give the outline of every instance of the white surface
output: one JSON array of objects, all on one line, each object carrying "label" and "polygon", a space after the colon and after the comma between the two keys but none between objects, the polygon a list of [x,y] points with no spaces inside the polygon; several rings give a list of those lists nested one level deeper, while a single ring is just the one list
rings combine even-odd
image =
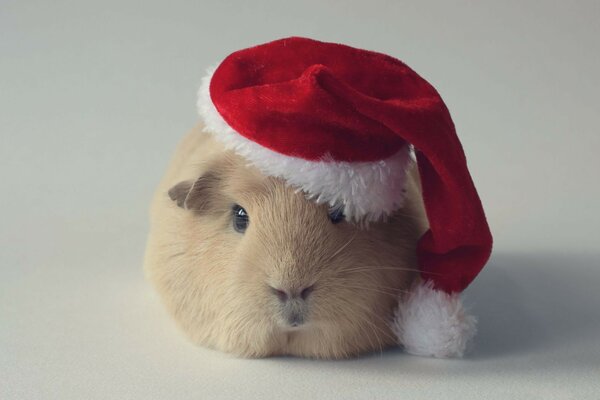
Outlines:
[{"label": "white surface", "polygon": [[[598,2],[451,2],[402,4],[398,2],[293,2],[220,2],[216,4],[119,1],[85,2],[0,0],[0,329],[0,399],[148,399],[291,398],[600,399],[600,282],[598,152],[600,41]],[[146,211],[151,194],[178,139],[195,123],[195,93],[205,68],[235,49],[295,33],[386,52],[403,59],[437,87],[451,109],[497,241],[493,260],[466,293],[481,322],[475,349],[466,360],[434,360],[408,356],[396,351],[339,363],[292,359],[242,360],[189,345],[170,320],[142,275],[141,262],[147,226]]]}]

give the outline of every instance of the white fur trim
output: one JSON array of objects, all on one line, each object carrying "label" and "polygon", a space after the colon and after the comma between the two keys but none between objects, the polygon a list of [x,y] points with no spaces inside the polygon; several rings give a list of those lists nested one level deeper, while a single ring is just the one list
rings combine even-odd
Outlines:
[{"label": "white fur trim", "polygon": [[319,203],[327,203],[332,206],[343,205],[346,217],[354,221],[375,221],[390,214],[401,207],[404,199],[407,172],[413,164],[412,148],[408,145],[387,159],[373,162],[339,162],[326,160],[318,161],[309,161],[299,158],[281,154],[264,147],[244,137],[229,126],[216,109],[210,97],[209,86],[214,70],[209,70],[202,82],[198,95],[198,111],[203,119],[206,131],[211,133],[229,149],[244,157],[266,175],[283,178],[289,184],[305,192],[307,196]]},{"label": "white fur trim", "polygon": [[392,325],[392,329],[407,352],[411,354],[423,356],[431,356],[440,358],[457,357],[462,357],[470,340],[476,335],[476,318],[468,314],[465,309],[458,293],[450,294],[434,289],[430,282],[413,287],[409,295],[401,301],[396,311]]}]

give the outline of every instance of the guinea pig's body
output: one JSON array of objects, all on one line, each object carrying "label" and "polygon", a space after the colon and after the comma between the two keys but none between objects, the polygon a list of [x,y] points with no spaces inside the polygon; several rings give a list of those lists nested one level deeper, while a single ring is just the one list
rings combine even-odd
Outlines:
[{"label": "guinea pig's body", "polygon": [[[239,156],[226,149],[199,125],[184,139],[156,193],[151,209],[151,226],[144,269],[177,322],[195,343],[246,357],[289,355],[322,358],[342,358],[395,345],[397,340],[389,325],[398,300],[417,277],[416,244],[426,227],[416,174],[410,172],[405,205],[385,222],[375,222],[365,226],[347,221],[331,221],[327,204],[317,204],[279,178],[267,177]],[[234,226],[235,212],[245,210],[247,227],[242,232]]]}]

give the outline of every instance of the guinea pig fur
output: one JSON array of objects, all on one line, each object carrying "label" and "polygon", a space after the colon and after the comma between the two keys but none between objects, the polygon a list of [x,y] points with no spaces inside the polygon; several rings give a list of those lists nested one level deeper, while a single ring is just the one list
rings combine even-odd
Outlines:
[{"label": "guinea pig fur", "polygon": [[[183,139],[155,195],[151,208],[151,226],[145,258],[145,272],[180,327],[197,344],[246,357],[289,355],[317,358],[344,358],[398,344],[389,324],[399,299],[417,278],[416,243],[426,228],[417,175],[409,172],[408,195],[403,207],[385,220],[364,226],[347,221],[331,223],[328,204],[317,204],[279,178],[267,177],[239,156],[226,149],[199,125]],[[242,234],[233,227],[233,208],[236,204],[246,209],[249,224]]]}]

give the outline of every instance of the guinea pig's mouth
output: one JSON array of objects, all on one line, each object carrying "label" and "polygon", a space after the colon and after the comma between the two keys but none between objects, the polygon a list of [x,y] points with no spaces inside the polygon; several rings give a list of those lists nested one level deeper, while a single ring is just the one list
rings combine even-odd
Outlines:
[{"label": "guinea pig's mouth", "polygon": [[305,323],[299,324],[294,325],[285,323],[279,323],[278,325],[280,332],[284,333],[285,334],[294,334],[304,332],[308,330],[312,327],[313,324],[309,323]]},{"label": "guinea pig's mouth", "polygon": [[307,325],[309,325],[309,321],[307,316],[307,312],[300,312],[291,310],[287,310],[284,308],[281,312],[278,324],[283,330],[296,331],[306,328]]},{"label": "guinea pig's mouth", "polygon": [[280,304],[277,317],[277,324],[282,331],[294,332],[304,330],[312,324],[309,317],[309,310],[306,304],[295,304],[292,302],[285,304]]}]

